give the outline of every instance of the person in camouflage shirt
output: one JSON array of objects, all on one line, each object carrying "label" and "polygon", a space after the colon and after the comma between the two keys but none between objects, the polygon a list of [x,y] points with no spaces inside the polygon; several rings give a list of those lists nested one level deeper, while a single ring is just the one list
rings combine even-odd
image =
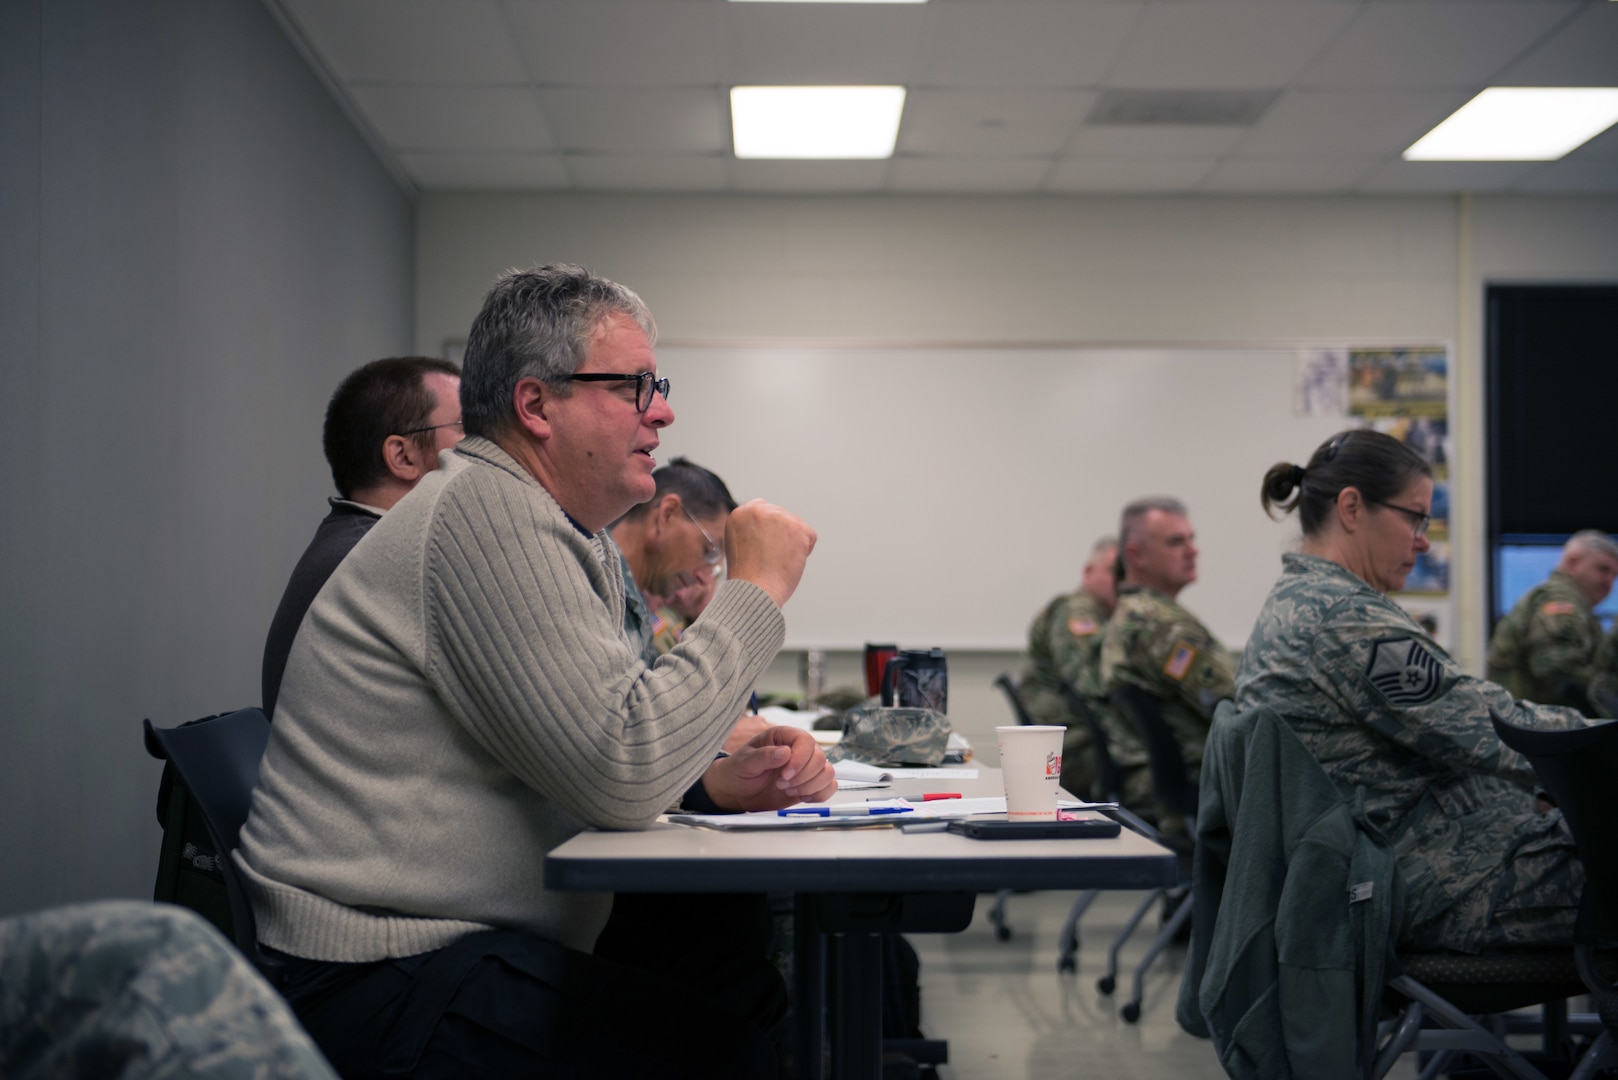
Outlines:
[{"label": "person in camouflage shirt", "polygon": [[1061,783],[1064,789],[1082,798],[1095,797],[1096,771],[1089,729],[1079,716],[1074,715],[1063,692],[1064,680],[1097,715],[1110,709],[1100,687],[1099,654],[1103,631],[1117,599],[1113,569],[1118,545],[1113,537],[1097,540],[1083,569],[1080,590],[1053,598],[1030,624],[1028,650],[1018,694],[1035,723],[1065,726]]},{"label": "person in camouflage shirt", "polygon": [[1299,510],[1303,528],[1302,553],[1283,556],[1283,572],[1266,601],[1239,664],[1236,707],[1270,707],[1284,718],[1348,799],[1361,800],[1369,821],[1390,839],[1405,890],[1399,946],[1402,950],[1479,952],[1494,947],[1570,941],[1584,874],[1560,812],[1536,809],[1536,776],[1526,760],[1497,740],[1489,714],[1529,728],[1568,728],[1584,722],[1575,710],[1519,701],[1497,684],[1469,676],[1387,593],[1398,590],[1424,550],[1432,486],[1429,464],[1408,446],[1372,430],[1344,432],[1318,449],[1306,468],[1280,463],[1265,476],[1262,501],[1267,512]]},{"label": "person in camouflage shirt", "polygon": [[1607,718],[1618,716],[1618,622],[1615,622],[1612,630],[1603,640],[1596,653],[1592,666],[1589,700],[1593,715]]},{"label": "person in camouflage shirt", "polygon": [[1600,624],[1591,610],[1609,595],[1618,572],[1618,544],[1597,530],[1588,530],[1576,534],[1565,544],[1559,564],[1547,580],[1525,594],[1495,630],[1488,654],[1487,677],[1505,687],[1513,696],[1545,704],[1558,704],[1588,711],[1592,661],[1602,636]]},{"label": "person in camouflage shirt", "polygon": [[[1202,622],[1175,601],[1178,594],[1197,577],[1195,536],[1182,503],[1169,498],[1146,498],[1127,505],[1121,515],[1120,562],[1124,570],[1118,603],[1105,631],[1100,651],[1100,677],[1104,691],[1110,695],[1126,683],[1137,686],[1164,702],[1163,715],[1177,738],[1192,778],[1197,775],[1215,703],[1234,694],[1232,658]],[[1124,801],[1131,806],[1149,805],[1151,785],[1145,745],[1129,720],[1114,710],[1103,721],[1112,757],[1126,774]],[[1155,810],[1161,827],[1172,834],[1183,826],[1161,806]]]}]

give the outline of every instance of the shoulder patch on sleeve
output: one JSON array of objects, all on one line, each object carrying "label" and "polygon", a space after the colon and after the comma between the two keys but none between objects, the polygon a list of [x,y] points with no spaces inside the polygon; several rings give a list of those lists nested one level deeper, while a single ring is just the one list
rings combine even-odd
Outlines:
[{"label": "shoulder patch on sleeve", "polygon": [[1173,679],[1180,681],[1184,679],[1197,655],[1197,649],[1183,640],[1176,643],[1163,669],[1164,673]]},{"label": "shoulder patch on sleeve", "polygon": [[1575,614],[1577,609],[1572,602],[1564,600],[1546,602],[1541,609],[1541,613],[1546,616],[1558,616]]},{"label": "shoulder patch on sleeve", "polygon": [[1420,705],[1436,697],[1441,680],[1441,664],[1418,640],[1408,637],[1380,639],[1373,643],[1366,674],[1370,681],[1391,704],[1402,706]]},{"label": "shoulder patch on sleeve", "polygon": [[1069,631],[1073,636],[1080,637],[1094,635],[1099,629],[1099,623],[1091,618],[1073,618],[1068,621],[1067,626]]}]

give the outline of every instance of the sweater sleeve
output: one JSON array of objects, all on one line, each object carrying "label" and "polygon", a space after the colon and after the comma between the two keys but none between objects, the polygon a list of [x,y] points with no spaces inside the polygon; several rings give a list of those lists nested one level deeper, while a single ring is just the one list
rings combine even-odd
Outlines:
[{"label": "sweater sleeve", "polygon": [[750,692],[784,638],[784,620],[769,595],[748,582],[727,582],[675,649],[649,667],[633,652],[622,631],[622,591],[591,541],[572,528],[542,489],[492,472],[448,491],[425,544],[423,595],[427,676],[473,739],[523,783],[591,826],[628,829],[645,827],[705,772]]}]

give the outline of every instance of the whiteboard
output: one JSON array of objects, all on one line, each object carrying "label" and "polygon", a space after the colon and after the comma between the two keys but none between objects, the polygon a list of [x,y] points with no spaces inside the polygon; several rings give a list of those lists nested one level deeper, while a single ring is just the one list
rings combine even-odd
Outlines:
[{"label": "whiteboard", "polygon": [[1259,506],[1262,474],[1278,460],[1302,461],[1347,419],[1295,416],[1291,399],[1296,347],[1210,348],[720,346],[660,345],[658,370],[669,378],[676,421],[661,437],[660,462],[681,454],[721,475],[740,502],[758,496],[797,512],[820,536],[800,586],[786,608],[788,648],[846,649],[876,640],[911,647],[1012,650],[1024,648],[1028,623],[1051,596],[1075,588],[1090,544],[1116,529],[1120,507],[1143,494],[1171,494],[1187,504],[1200,548],[1199,577],[1180,597],[1230,647],[1243,643],[1279,570],[1279,554],[1297,544],[1296,518],[1272,523]]}]

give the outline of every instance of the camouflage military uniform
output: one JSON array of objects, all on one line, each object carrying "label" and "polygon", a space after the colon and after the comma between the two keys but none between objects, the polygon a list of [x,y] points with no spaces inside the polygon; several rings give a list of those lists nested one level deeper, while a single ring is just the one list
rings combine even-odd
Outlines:
[{"label": "camouflage military uniform", "polygon": [[1075,593],[1058,596],[1045,606],[1030,625],[1027,659],[1018,692],[1027,711],[1037,723],[1066,726],[1063,748],[1062,787],[1080,797],[1091,797],[1097,778],[1088,728],[1071,711],[1059,688],[1065,679],[1098,714],[1109,710],[1101,690],[1099,663],[1100,647],[1108,616],[1100,600],[1082,589]]},{"label": "camouflage military uniform", "polygon": [[185,909],[147,903],[109,901],[48,910],[0,921],[0,1076],[21,1080],[96,1077],[240,1080],[284,1078],[335,1079],[335,1075],[280,997],[212,927]]},{"label": "camouflage military uniform", "polygon": [[[1193,777],[1198,770],[1215,703],[1234,694],[1233,667],[1230,655],[1198,619],[1167,596],[1140,585],[1122,585],[1117,606],[1106,629],[1100,653],[1100,679],[1108,695],[1126,684],[1136,685],[1164,702],[1163,714],[1178,741]],[[1126,773],[1125,802],[1135,806],[1149,801],[1150,783],[1145,747],[1135,729],[1124,717],[1113,713],[1103,720],[1112,756]]]},{"label": "camouflage military uniform", "polygon": [[1496,629],[1491,641],[1487,661],[1487,676],[1514,696],[1542,704],[1565,705],[1586,710],[1592,659],[1601,640],[1601,627],[1576,583],[1560,570],[1524,595]]},{"label": "camouflage military uniform", "polygon": [[1613,629],[1603,640],[1597,651],[1593,662],[1589,696],[1592,715],[1602,717],[1618,717],[1618,622],[1615,622]]},{"label": "camouflage military uniform", "polygon": [[651,620],[651,644],[657,655],[661,656],[671,650],[678,642],[682,633],[689,623],[685,618],[667,606],[657,609]]},{"label": "camouflage military uniform", "polygon": [[1345,796],[1363,797],[1368,819],[1390,836],[1406,891],[1401,948],[1471,952],[1506,945],[1569,941],[1583,880],[1573,841],[1558,812],[1537,813],[1531,793],[1537,778],[1526,760],[1500,742],[1490,726],[1490,711],[1523,727],[1568,728],[1583,722],[1573,710],[1518,701],[1494,683],[1470,677],[1402,609],[1335,562],[1304,555],[1286,555],[1282,575],[1265,603],[1241,661],[1237,682],[1237,708],[1271,707],[1287,721]]}]

